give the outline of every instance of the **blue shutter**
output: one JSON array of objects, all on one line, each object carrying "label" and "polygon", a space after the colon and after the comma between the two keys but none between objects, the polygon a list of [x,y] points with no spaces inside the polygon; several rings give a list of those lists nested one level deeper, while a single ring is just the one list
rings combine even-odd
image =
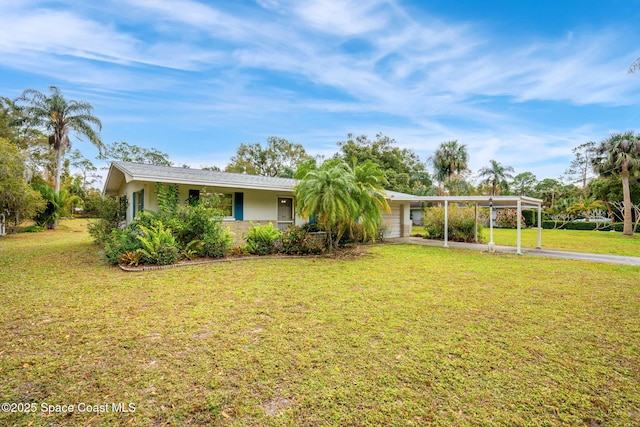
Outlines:
[{"label": "blue shutter", "polygon": [[142,211],[144,210],[144,189],[143,189],[141,190],[140,191],[140,197],[139,210]]},{"label": "blue shutter", "polygon": [[234,206],[235,220],[242,221],[243,219],[243,195],[245,195],[241,192],[236,192],[234,196]]},{"label": "blue shutter", "polygon": [[133,204],[132,209],[132,220],[135,219],[136,211],[137,198],[135,192],[133,192],[132,195]]}]

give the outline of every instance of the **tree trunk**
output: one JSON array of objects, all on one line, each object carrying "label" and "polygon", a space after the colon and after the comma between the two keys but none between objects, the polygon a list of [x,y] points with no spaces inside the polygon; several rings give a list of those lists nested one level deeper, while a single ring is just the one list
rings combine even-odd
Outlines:
[{"label": "tree trunk", "polygon": [[56,152],[56,172],[54,185],[55,187],[54,189],[56,193],[59,193],[60,189],[61,172],[62,160],[62,147],[60,147]]},{"label": "tree trunk", "polygon": [[633,236],[632,211],[631,201],[629,181],[629,172],[628,167],[625,162],[622,166],[621,176],[622,180],[623,194],[624,218],[623,235]]}]

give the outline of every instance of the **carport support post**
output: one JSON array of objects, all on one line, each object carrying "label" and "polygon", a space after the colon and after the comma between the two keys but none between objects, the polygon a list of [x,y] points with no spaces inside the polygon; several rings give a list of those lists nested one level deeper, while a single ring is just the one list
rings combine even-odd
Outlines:
[{"label": "carport support post", "polygon": [[474,239],[475,243],[478,243],[478,204],[476,201],[475,206],[475,222]]},{"label": "carport support post", "polygon": [[537,225],[538,227],[538,236],[537,249],[542,249],[541,242],[542,219],[542,208],[540,204],[538,207]]},{"label": "carport support post", "polygon": [[444,203],[444,247],[448,247],[448,200],[445,200]]},{"label": "carport support post", "polygon": [[520,199],[518,199],[517,204],[517,254],[520,255],[522,254],[521,249],[521,227],[522,203]]}]

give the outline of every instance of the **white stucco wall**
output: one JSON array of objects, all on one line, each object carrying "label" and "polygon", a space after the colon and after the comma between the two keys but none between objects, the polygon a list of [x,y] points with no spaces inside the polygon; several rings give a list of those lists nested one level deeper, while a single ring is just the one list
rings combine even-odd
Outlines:
[{"label": "white stucco wall", "polygon": [[[243,208],[243,220],[248,221],[272,221],[276,226],[277,219],[278,197],[294,197],[292,192],[243,189],[219,187],[206,187],[206,191],[215,193],[232,194],[239,192],[244,193]],[[128,202],[127,215],[127,222],[132,221],[133,207],[133,193],[144,189],[144,208],[153,211],[157,211],[156,184],[152,182],[131,181],[131,182],[123,184],[118,193],[119,197],[126,194]],[[189,190],[203,190],[202,187],[191,185],[178,185],[178,191],[180,202],[184,202],[188,199]],[[307,222],[296,214],[295,225],[302,225]],[[234,220],[233,216],[226,220]]]}]

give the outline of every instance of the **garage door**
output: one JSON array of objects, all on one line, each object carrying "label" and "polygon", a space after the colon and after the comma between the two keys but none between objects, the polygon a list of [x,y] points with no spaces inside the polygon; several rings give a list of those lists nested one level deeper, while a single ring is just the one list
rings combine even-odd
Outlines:
[{"label": "garage door", "polygon": [[401,236],[401,219],[402,207],[400,203],[390,203],[391,213],[383,212],[382,217],[383,226],[385,227],[386,232],[384,235],[385,238],[393,238]]}]

